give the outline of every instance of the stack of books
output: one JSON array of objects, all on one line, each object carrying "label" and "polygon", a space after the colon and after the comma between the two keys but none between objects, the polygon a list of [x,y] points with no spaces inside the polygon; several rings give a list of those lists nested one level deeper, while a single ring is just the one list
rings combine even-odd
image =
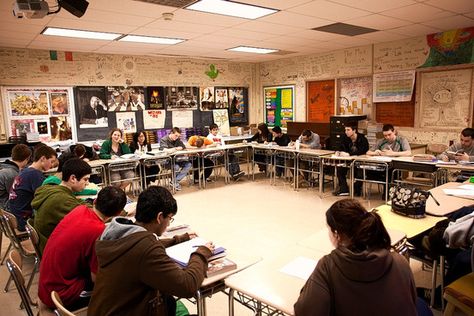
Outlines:
[{"label": "stack of books", "polygon": [[369,123],[367,127],[367,136],[366,134],[369,144],[369,148],[370,148],[376,144],[378,136],[377,134],[382,132],[383,123],[378,123],[374,122],[376,123]]}]

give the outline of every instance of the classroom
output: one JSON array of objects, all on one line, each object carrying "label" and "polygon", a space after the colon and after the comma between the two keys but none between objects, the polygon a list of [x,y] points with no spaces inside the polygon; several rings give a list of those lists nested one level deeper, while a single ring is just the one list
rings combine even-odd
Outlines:
[{"label": "classroom", "polygon": [[[218,277],[207,277],[192,300],[180,299],[192,315],[306,315],[302,306],[292,309],[317,262],[335,253],[332,241],[338,230],[330,226],[327,210],[351,198],[385,224],[392,249],[408,259],[416,294],[435,316],[452,309],[451,299],[437,301],[431,292],[449,288],[451,258],[419,256],[419,248],[441,221],[455,221],[459,209],[473,205],[469,181],[474,172],[474,83],[474,5],[471,0],[369,0],[365,1],[331,0],[199,0],[115,0],[20,0],[0,2],[0,172],[14,156],[12,150],[18,143],[37,149],[46,143],[59,158],[53,160],[44,149],[47,168],[39,167],[46,177],[67,166],[67,159],[86,161],[91,174],[86,187],[95,193],[83,197],[91,203],[105,187],[122,188],[132,215],[142,192],[155,185],[164,186],[176,201],[178,213],[167,222],[170,228],[185,226],[187,230],[226,248],[227,258],[236,262],[237,270]],[[421,197],[426,217],[417,219],[393,213],[396,195],[407,187]],[[7,293],[0,293],[0,303],[8,315],[27,315],[26,309],[19,309],[21,298],[13,280]],[[30,255],[38,259],[38,270],[27,293],[38,301],[40,256]],[[8,258],[10,238],[2,232],[0,259]],[[24,257],[25,280],[29,282],[36,261]],[[0,285],[5,286],[10,276],[5,260],[0,267]],[[80,33],[82,38],[56,34],[67,29]],[[55,184],[76,186],[80,185],[58,177]],[[471,309],[454,315],[465,315],[474,309],[472,284],[470,286]],[[472,240],[462,247],[463,252],[472,249]],[[32,167],[39,165],[34,156],[28,157]],[[45,243],[40,231],[41,255]],[[28,202],[31,213],[39,211]],[[13,192],[7,187],[7,201]],[[243,12],[257,16],[238,16]],[[75,148],[86,151],[80,156]]]}]

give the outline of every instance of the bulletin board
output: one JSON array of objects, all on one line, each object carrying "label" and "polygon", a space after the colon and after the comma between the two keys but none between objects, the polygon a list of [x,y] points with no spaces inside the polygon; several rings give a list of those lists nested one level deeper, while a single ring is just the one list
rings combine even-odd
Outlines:
[{"label": "bulletin board", "polygon": [[286,127],[288,121],[293,121],[294,117],[295,90],[295,86],[292,85],[288,86],[280,86],[264,87],[265,120],[268,126],[277,126]]},{"label": "bulletin board", "polygon": [[335,101],[335,80],[326,80],[324,81],[311,81],[307,82],[307,100],[306,105],[307,121],[310,122],[324,123],[328,123],[331,115],[334,115]]}]

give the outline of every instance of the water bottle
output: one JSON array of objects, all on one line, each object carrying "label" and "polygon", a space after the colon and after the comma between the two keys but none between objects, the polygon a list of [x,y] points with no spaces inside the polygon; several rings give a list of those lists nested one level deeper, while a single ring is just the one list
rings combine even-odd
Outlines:
[{"label": "water bottle", "polygon": [[299,139],[295,141],[295,148],[296,150],[300,150],[300,140]]}]

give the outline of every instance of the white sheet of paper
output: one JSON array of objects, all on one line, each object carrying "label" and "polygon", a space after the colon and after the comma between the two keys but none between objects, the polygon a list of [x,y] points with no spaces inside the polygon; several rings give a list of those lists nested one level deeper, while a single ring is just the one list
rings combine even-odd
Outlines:
[{"label": "white sheet of paper", "polygon": [[443,192],[448,195],[459,196],[474,196],[474,190],[458,189],[443,189]]},{"label": "white sheet of paper", "polygon": [[314,270],[317,264],[317,260],[299,256],[280,269],[280,272],[305,280],[307,280]]},{"label": "white sheet of paper", "polygon": [[474,185],[466,184],[459,186],[458,189],[470,190],[474,190]]},{"label": "white sheet of paper", "polygon": [[177,111],[172,111],[172,125],[176,127],[183,128],[193,127],[193,111],[191,110],[175,110]]},{"label": "white sheet of paper", "polygon": [[145,110],[147,111],[143,111],[143,116],[144,128],[147,129],[151,129],[164,128],[166,116],[166,111],[164,110]]}]

